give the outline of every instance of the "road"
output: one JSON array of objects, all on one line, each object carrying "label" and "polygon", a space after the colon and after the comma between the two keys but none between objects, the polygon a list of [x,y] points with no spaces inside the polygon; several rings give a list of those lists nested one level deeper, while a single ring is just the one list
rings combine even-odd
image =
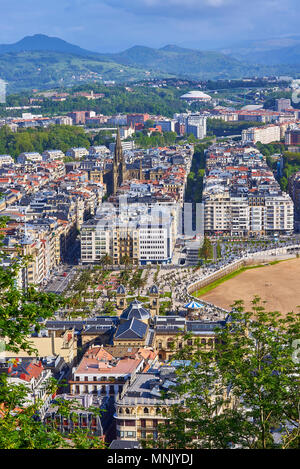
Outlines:
[{"label": "road", "polygon": [[[46,292],[49,292],[59,294],[63,293],[67,288],[69,284],[74,277],[77,272],[77,267],[75,266],[64,266],[57,274],[53,276],[53,277],[45,289]],[[67,276],[63,277],[63,273],[66,272]]]}]

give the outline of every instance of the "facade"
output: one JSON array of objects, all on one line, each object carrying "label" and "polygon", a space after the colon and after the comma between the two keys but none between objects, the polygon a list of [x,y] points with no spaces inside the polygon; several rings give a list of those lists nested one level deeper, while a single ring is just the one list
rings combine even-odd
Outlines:
[{"label": "facade", "polygon": [[9,155],[0,155],[0,167],[2,167],[4,165],[10,165],[14,163],[14,159]]},{"label": "facade", "polygon": [[103,346],[91,346],[86,352],[78,366],[73,369],[72,378],[69,382],[71,395],[86,394],[94,394],[100,396],[110,396],[115,397],[121,392],[126,381],[133,378],[137,372],[142,371],[144,365],[144,361],[141,357],[118,359],[104,349]]},{"label": "facade", "polygon": [[300,128],[290,128],[292,129],[288,129],[285,135],[285,144],[293,146],[293,145],[297,146],[299,145],[300,147]]},{"label": "facade", "polygon": [[43,419],[50,404],[52,397],[47,388],[52,375],[50,370],[45,370],[41,362],[36,360],[28,359],[19,359],[13,366],[9,366],[7,370],[8,384],[25,385],[28,389],[28,394],[27,399],[24,405],[27,406],[35,404],[41,401],[42,405],[39,409],[39,415],[41,419]]},{"label": "facade", "polygon": [[245,143],[251,143],[255,144],[255,143],[259,142],[263,144],[268,144],[274,142],[279,142],[281,139],[281,130],[279,125],[268,125],[270,126],[259,127],[255,127],[247,129],[242,131],[242,141]]},{"label": "facade", "polygon": [[204,179],[203,199],[204,205],[204,230],[206,234],[226,234],[236,236],[245,236],[281,234],[291,234],[294,229],[294,211],[293,202],[290,196],[282,191],[272,172],[267,165],[263,156],[254,148],[248,148],[231,145],[216,145],[207,151],[206,160],[206,173]]},{"label": "facade", "polygon": [[121,394],[117,399],[115,405],[116,411],[115,416],[116,422],[117,440],[139,440],[149,438],[156,438],[158,434],[158,424],[166,424],[166,418],[163,413],[169,406],[179,402],[174,399],[162,399],[160,391],[167,390],[171,384],[176,385],[175,368],[170,366],[165,367],[161,367],[157,373],[138,373],[135,380],[127,384],[124,388]]},{"label": "facade", "polygon": [[88,155],[89,153],[87,149],[85,148],[71,148],[66,152],[66,156],[72,157],[72,158],[76,159],[80,159]]},{"label": "facade", "polygon": [[300,220],[300,172],[297,172],[289,178],[288,189],[289,187],[289,193],[294,203],[295,211],[295,218],[296,220]]},{"label": "facade", "polygon": [[171,262],[175,245],[177,233],[177,227],[175,218],[171,210],[167,207],[153,207],[152,209],[140,204],[138,209],[134,206],[128,205],[125,210],[114,209],[114,207],[108,208],[103,207],[97,214],[95,218],[90,220],[83,224],[81,231],[81,259],[82,263],[98,263],[106,253],[110,256],[114,265],[119,265],[124,263],[125,259],[129,259],[131,264],[138,265],[145,265],[149,263],[160,264],[166,264]]},{"label": "facade", "polygon": [[290,99],[280,98],[281,99],[276,99],[276,109],[279,113],[280,112],[292,109],[291,108],[291,101]]},{"label": "facade", "polygon": [[41,154],[35,152],[31,152],[29,153],[22,153],[18,156],[17,161],[17,162],[21,164],[30,163],[37,163],[42,161],[43,159]]},{"label": "facade", "polygon": [[203,139],[206,135],[207,130],[206,129],[206,124],[207,118],[204,116],[197,114],[191,114],[187,117],[185,126],[187,135],[188,134],[192,134],[198,139]]}]

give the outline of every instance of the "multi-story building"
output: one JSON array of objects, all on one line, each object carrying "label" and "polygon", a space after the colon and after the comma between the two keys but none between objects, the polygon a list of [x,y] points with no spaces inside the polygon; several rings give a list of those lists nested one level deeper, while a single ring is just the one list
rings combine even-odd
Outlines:
[{"label": "multi-story building", "polygon": [[291,101],[290,99],[280,98],[281,99],[276,99],[276,109],[279,113],[280,112],[292,109],[291,108]]},{"label": "multi-story building", "polygon": [[111,396],[115,397],[121,392],[127,380],[133,379],[136,373],[143,370],[144,364],[144,359],[140,356],[132,358],[124,358],[120,359],[115,357],[104,349],[103,346],[91,346],[86,352],[78,366],[73,369],[73,374],[72,378],[69,382],[71,394],[91,394]]},{"label": "multi-story building", "polygon": [[281,140],[281,129],[279,125],[272,124],[267,126],[259,127],[253,127],[242,131],[242,139],[243,143],[251,143],[255,144],[255,143],[259,142],[263,144],[268,144],[273,142],[277,142]]},{"label": "multi-story building", "polygon": [[14,159],[9,155],[0,155],[0,167],[2,167],[4,165],[12,165],[14,163]]},{"label": "multi-story building", "polygon": [[135,380],[124,387],[120,397],[116,399],[115,408],[116,406],[116,428],[118,440],[139,440],[149,438],[157,438],[158,434],[158,425],[166,423],[166,418],[164,412],[170,406],[180,402],[176,399],[164,399],[160,396],[163,390],[167,390],[170,385],[176,385],[176,381],[175,368],[170,366],[160,368],[158,372],[154,373],[138,373]]},{"label": "multi-story building", "polygon": [[254,149],[248,151],[244,148],[240,148],[232,146],[219,146],[208,149],[206,163],[206,174],[204,178],[203,200],[204,204],[204,229],[207,234],[224,234],[245,236],[252,235],[289,234],[293,232],[293,202],[288,194],[282,192],[273,174],[268,167],[262,155]]},{"label": "multi-story building", "polygon": [[43,419],[50,404],[52,397],[48,389],[49,382],[52,375],[51,371],[45,369],[40,361],[31,359],[19,359],[5,370],[7,374],[9,384],[20,385],[25,385],[28,390],[28,394],[24,403],[25,407],[34,404],[42,403],[38,411],[40,418]]},{"label": "multi-story building", "polygon": [[203,139],[206,135],[206,123],[207,119],[206,116],[201,115],[197,114],[191,114],[187,117],[185,126],[186,128],[186,133],[188,134],[192,134],[198,139]]},{"label": "multi-story building", "polygon": [[292,129],[288,129],[285,135],[285,144],[288,145],[299,145],[300,147],[300,128],[290,128]]},{"label": "multi-story building", "polygon": [[85,148],[71,148],[66,152],[66,156],[69,156],[75,159],[80,159],[88,155],[89,153],[87,149]]},{"label": "multi-story building", "polygon": [[17,162],[21,164],[30,163],[37,163],[42,161],[43,160],[42,155],[36,152],[31,152],[27,153],[22,153],[18,156],[17,161]]},{"label": "multi-story building", "polygon": [[47,150],[42,153],[43,161],[48,161],[61,160],[65,157],[64,153],[60,150]]},{"label": "multi-story building", "polygon": [[295,209],[295,218],[296,220],[300,220],[300,172],[296,173],[290,177],[289,182],[289,193],[294,203]]},{"label": "multi-story building", "polygon": [[133,204],[132,208],[129,204],[125,211],[120,210],[113,213],[113,206],[109,211],[104,207],[98,212],[96,218],[89,220],[82,226],[81,233],[81,261],[84,263],[92,263],[99,262],[102,256],[108,254],[113,259],[113,264],[118,265],[124,263],[124,259],[130,259],[131,264],[148,264],[146,263],[165,264],[171,262],[177,234],[174,229],[175,219],[168,207],[163,208],[158,206],[151,209],[141,205],[137,211]]}]

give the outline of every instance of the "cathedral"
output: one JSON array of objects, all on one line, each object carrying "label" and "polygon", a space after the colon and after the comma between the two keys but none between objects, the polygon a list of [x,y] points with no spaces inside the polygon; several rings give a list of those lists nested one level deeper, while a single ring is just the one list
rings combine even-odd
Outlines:
[{"label": "cathedral", "polygon": [[103,180],[106,183],[108,195],[114,195],[117,191],[120,186],[126,181],[133,179],[143,179],[142,163],[141,159],[136,161],[132,164],[126,164],[125,158],[123,152],[119,129],[118,129],[117,133],[116,142],[112,167],[106,171],[105,171]]}]

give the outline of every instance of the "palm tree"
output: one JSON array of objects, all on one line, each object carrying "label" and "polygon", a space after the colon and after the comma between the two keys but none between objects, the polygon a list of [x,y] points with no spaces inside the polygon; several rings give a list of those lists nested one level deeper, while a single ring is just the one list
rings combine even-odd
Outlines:
[{"label": "palm tree", "polygon": [[106,252],[106,254],[102,256],[100,260],[100,264],[106,268],[107,268],[108,265],[112,265],[113,261],[111,256],[109,256]]},{"label": "palm tree", "polygon": [[127,270],[127,268],[132,262],[131,258],[127,254],[122,257],[121,256],[120,263],[120,264],[125,266],[125,270]]}]

